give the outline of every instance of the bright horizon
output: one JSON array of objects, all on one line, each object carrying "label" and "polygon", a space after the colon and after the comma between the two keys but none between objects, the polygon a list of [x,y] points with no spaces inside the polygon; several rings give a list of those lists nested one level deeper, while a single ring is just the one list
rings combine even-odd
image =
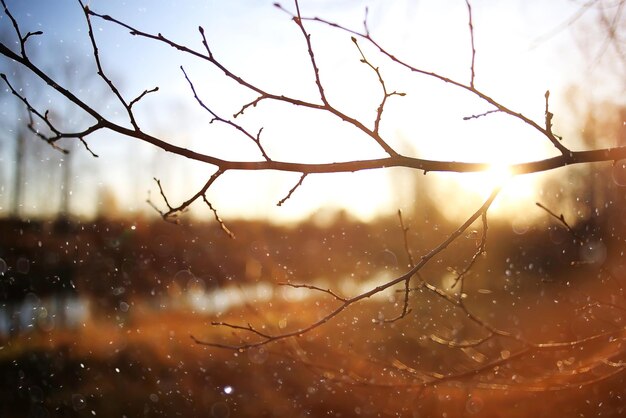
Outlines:
[{"label": "bright horizon", "polygon": [[[557,151],[546,139],[518,121],[497,113],[469,121],[462,118],[490,110],[489,104],[435,80],[409,74],[394,66],[362,41],[361,45],[369,60],[381,70],[389,89],[408,93],[405,97],[391,97],[382,119],[381,131],[388,142],[403,154],[428,159],[490,163],[495,169],[481,174],[428,174],[435,203],[446,217],[457,219],[474,211],[494,185],[506,178],[506,165],[555,156]],[[546,89],[551,91],[551,110],[555,115],[555,130],[576,150],[579,133],[566,95],[572,86],[600,78],[593,69],[577,70],[587,65],[574,27],[568,27],[543,40],[578,10],[577,2],[519,2],[503,4],[472,3],[476,54],[476,86],[500,102],[538,122],[543,122]],[[104,69],[118,82],[127,98],[159,85],[159,92],[147,97],[136,107],[144,130],[200,152],[236,160],[261,158],[254,144],[227,127],[208,123],[211,117],[198,106],[178,66],[183,64],[204,102],[225,118],[254,98],[214,71],[158,44],[135,38],[109,22],[93,19]],[[315,85],[302,36],[288,16],[266,1],[249,6],[239,2],[184,3],[170,8],[167,2],[136,2],[132,8],[124,2],[91,0],[89,7],[147,31],[159,32],[201,51],[197,25],[201,24],[219,61],[267,90],[315,100]],[[208,196],[223,218],[247,218],[292,221],[302,219],[325,207],[343,209],[362,221],[411,207],[415,194],[412,179],[383,169],[356,173],[310,175],[282,207],[275,206],[299,180],[299,173],[229,172],[213,186]],[[369,4],[369,26],[375,39],[408,62],[462,82],[469,82],[471,50],[466,7],[464,1],[416,3],[405,0],[381,3],[371,1],[315,2],[302,0],[302,15],[324,17],[360,31],[365,8]],[[153,200],[162,205],[153,177],[159,177],[174,205],[191,196],[210,175],[212,168],[112,135],[97,134],[89,142],[99,159],[88,158],[83,148],[76,149],[72,213],[85,216],[97,212],[97,193],[112,189],[122,211],[151,212],[145,201],[149,189]],[[262,144],[274,160],[321,163],[385,156],[373,140],[328,117],[279,104],[262,103],[235,120],[255,133],[263,126]],[[359,55],[348,35],[307,21],[319,63],[320,75],[332,103],[371,126],[380,95],[380,86],[372,70],[359,63]],[[59,56],[82,65],[71,53],[89,62],[86,73],[93,67],[89,41],[80,9],[72,0],[51,4],[43,2],[8,3],[26,30],[42,30],[41,46],[61,49],[53,56],[44,54],[37,58],[53,69]],[[510,180],[490,212],[495,217],[511,217],[519,212],[520,205],[534,205],[543,178],[550,175],[523,175]],[[595,85],[594,94],[615,101],[623,100],[619,91],[611,91],[611,80]],[[0,214],[7,214],[10,189],[3,188]],[[192,212],[209,220],[213,215],[198,202]],[[3,98],[3,114],[10,114],[15,105],[6,93]],[[43,206],[25,204],[24,213],[45,212]],[[11,162],[10,147],[3,146],[3,160]],[[10,140],[11,130],[3,132],[3,142]],[[291,2],[283,1],[283,6],[293,10]],[[11,178],[6,168],[2,178]],[[99,90],[89,85],[80,89]]]}]

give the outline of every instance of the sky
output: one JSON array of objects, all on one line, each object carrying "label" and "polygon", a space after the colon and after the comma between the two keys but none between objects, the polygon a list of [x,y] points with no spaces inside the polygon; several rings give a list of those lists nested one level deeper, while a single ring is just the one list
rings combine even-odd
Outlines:
[{"label": "sky", "polygon": [[[509,181],[504,165],[557,155],[548,141],[517,121],[498,114],[467,121],[462,118],[490,110],[488,104],[439,81],[405,72],[361,41],[363,51],[374,66],[379,67],[389,89],[405,92],[405,97],[391,97],[383,115],[381,133],[400,152],[422,158],[494,163],[494,169],[482,174],[429,175],[431,197],[450,218],[469,215],[496,184],[508,182],[493,211],[505,216],[523,211],[523,205],[533,205],[545,175],[529,175]],[[589,94],[600,100],[624,100],[623,84],[619,87],[593,39],[601,45],[604,38],[591,11],[566,26],[584,3],[572,0],[540,1],[472,1],[477,87],[505,105],[542,123],[545,105],[544,93],[549,90],[556,124],[574,149],[579,135],[568,94],[573,85],[594,85]],[[85,2],[96,12],[111,15],[142,30],[163,35],[201,51],[200,25],[204,28],[208,42],[219,61],[245,79],[270,92],[317,100],[315,83],[303,37],[289,16],[265,0],[216,1],[128,0],[93,0]],[[128,31],[100,19],[92,20],[104,70],[128,100],[157,85],[160,91],[146,96],[135,108],[140,124],[145,131],[197,151],[224,158],[239,160],[262,158],[255,144],[227,126],[209,123],[210,117],[198,106],[179,67],[184,66],[204,102],[219,114],[227,118],[256,97],[204,62],[192,59],[159,43],[128,35]],[[416,197],[415,171],[378,170],[356,173],[310,176],[283,206],[275,206],[299,180],[299,174],[268,172],[229,172],[210,189],[208,197],[224,218],[240,217],[290,221],[300,219],[327,207],[343,209],[362,220],[401,209],[409,211]],[[301,0],[302,15],[319,16],[361,31],[366,7],[371,35],[391,52],[418,67],[467,83],[470,77],[471,48],[466,1],[362,0]],[[90,148],[101,157],[94,159],[80,146],[72,160],[72,212],[87,216],[102,209],[104,194],[112,195],[120,209],[148,213],[147,195],[162,206],[153,178],[160,178],[171,203],[179,203],[193,194],[215,170],[211,167],[182,159],[118,135],[102,132],[89,139]],[[97,75],[84,17],[76,0],[6,1],[24,31],[44,31],[29,41],[29,51],[36,62],[110,118],[127,124],[123,110]],[[254,133],[263,127],[263,145],[274,160],[320,163],[386,156],[374,141],[334,117],[268,101],[248,110],[236,121]],[[320,76],[331,103],[372,127],[381,92],[375,73],[364,64],[349,35],[314,22],[307,22],[320,70]],[[0,96],[2,116],[10,121],[1,132],[0,157],[4,163],[0,213],[6,213],[9,205],[13,139],[19,107],[6,91]],[[59,97],[27,78],[25,90],[41,108],[55,108],[69,126],[85,126],[90,120],[59,103]],[[26,213],[44,212],[52,206],[34,198],[24,203]],[[41,161],[53,167],[62,157],[46,154]],[[212,217],[207,208],[197,204],[193,212],[203,217]],[[10,31],[9,20],[2,15],[0,35]],[[3,58],[0,67],[10,75],[16,70]],[[52,173],[47,180],[32,180],[54,186]],[[293,2],[282,1],[284,8],[294,10]]]}]

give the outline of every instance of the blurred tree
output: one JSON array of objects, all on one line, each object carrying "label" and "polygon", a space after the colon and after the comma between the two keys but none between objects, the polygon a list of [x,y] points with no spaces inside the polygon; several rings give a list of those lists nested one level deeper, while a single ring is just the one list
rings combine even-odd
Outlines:
[{"label": "blurred tree", "polygon": [[[81,157],[74,141],[49,142],[46,136],[47,125],[28,112],[22,101],[14,97],[15,106],[3,115],[7,126],[15,126],[11,129],[14,144],[2,150],[8,153],[13,148],[13,157],[5,157],[13,171],[12,180],[10,215],[19,218],[33,214],[67,217],[71,216],[72,196],[76,191],[73,184],[76,174],[73,167],[80,161],[75,161],[75,156]],[[45,102],[49,107],[46,114],[47,121],[63,129],[70,129],[84,121],[86,117],[70,102],[46,93],[46,88],[27,70],[13,63],[7,63],[3,70],[9,73],[16,89],[30,96],[29,105],[38,106]],[[81,63],[79,58],[66,59],[59,64],[55,64],[46,70],[49,74],[72,90],[81,90],[88,84],[90,96],[106,102],[106,92],[93,83],[96,74],[82,72],[78,70],[89,63]],[[3,41],[7,44],[19,42],[4,32]],[[60,50],[56,52],[48,50],[47,54],[61,54],[65,52]],[[70,52],[69,54],[78,58],[80,54]],[[38,55],[36,49],[32,55]],[[58,192],[51,194],[51,189]]]}]

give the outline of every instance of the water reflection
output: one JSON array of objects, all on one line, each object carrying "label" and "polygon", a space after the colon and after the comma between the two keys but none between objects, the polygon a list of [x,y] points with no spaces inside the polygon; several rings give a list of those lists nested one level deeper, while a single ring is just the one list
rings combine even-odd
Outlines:
[{"label": "water reflection", "polygon": [[[326,297],[325,293],[305,288],[299,288],[288,286],[281,286],[266,282],[230,285],[218,288],[208,288],[201,279],[191,278],[183,291],[171,293],[161,298],[155,297],[147,300],[123,301],[119,303],[119,309],[123,312],[128,312],[132,306],[142,305],[158,310],[184,310],[189,309],[195,312],[210,315],[224,314],[230,310],[247,305],[280,300],[291,303],[295,303],[313,298]],[[0,305],[0,338],[13,337],[36,330],[49,331],[56,329],[75,329],[86,324],[92,316],[90,296],[71,293],[54,293],[41,298],[34,293],[28,293],[22,300],[6,302]],[[311,285],[323,289],[333,288],[338,290],[341,295],[350,297],[369,290],[388,281],[393,273],[388,271],[382,271],[369,280],[361,281],[351,277],[345,278],[334,285],[323,279],[312,281]],[[388,299],[393,297],[396,291],[393,287],[374,295],[372,299]]]},{"label": "water reflection", "polygon": [[25,298],[19,301],[13,301],[5,302],[0,305],[0,337],[14,336],[35,330],[49,331],[55,328],[74,329],[86,323],[90,317],[89,299],[73,294],[66,294],[60,293],[48,295],[44,298],[39,298],[35,293],[28,293]]},{"label": "water reflection", "polygon": [[[184,302],[193,309],[209,314],[219,314],[244,305],[265,302],[278,298],[288,302],[297,302],[316,297],[320,297],[323,293],[305,288],[297,288],[285,285],[276,287],[272,284],[267,282],[260,282],[251,284],[226,286],[207,291],[202,286],[189,286],[184,296]],[[359,281],[349,277],[339,281],[339,290],[344,296],[349,297],[365,292],[388,281],[391,277],[391,272],[382,271],[372,279],[365,281]],[[374,299],[386,299],[393,295],[395,290],[391,288],[374,295]],[[328,281],[319,279],[310,284],[322,289],[332,288]]]}]

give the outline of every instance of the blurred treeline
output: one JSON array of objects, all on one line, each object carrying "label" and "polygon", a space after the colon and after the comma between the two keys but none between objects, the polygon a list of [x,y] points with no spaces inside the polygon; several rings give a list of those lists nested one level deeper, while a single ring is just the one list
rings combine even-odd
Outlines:
[{"label": "blurred treeline", "polygon": [[[271,283],[323,281],[333,288],[340,288],[342,279],[349,278],[357,282],[369,280],[381,271],[399,273],[406,270],[410,262],[405,246],[405,238],[397,217],[387,217],[368,223],[358,221],[343,213],[338,213],[331,222],[321,225],[313,219],[297,224],[284,226],[258,221],[233,220],[227,224],[237,237],[230,239],[215,222],[200,222],[184,218],[180,224],[173,224],[157,218],[101,218],[81,221],[68,219],[29,221],[4,218],[0,223],[0,257],[6,263],[0,289],[3,298],[19,298],[30,292],[42,294],[70,287],[97,300],[104,307],[117,306],[119,302],[142,298],[174,296],[199,282],[208,290],[216,286],[263,281]],[[626,239],[626,188],[612,181],[613,170],[609,165],[584,178],[592,184],[581,190],[576,202],[585,202],[585,215],[571,221],[572,232],[546,214],[542,221],[520,230],[507,221],[490,222],[486,256],[481,256],[471,273],[473,286],[495,289],[511,288],[530,289],[541,283],[565,280],[572,269],[596,268],[605,264],[613,272],[623,274],[626,270],[622,253]],[[411,255],[417,260],[457,227],[432,209],[427,218],[404,213],[403,220],[409,229],[406,235]],[[436,283],[462,270],[476,251],[482,228],[478,221],[469,232],[446,250],[423,271],[423,277]],[[601,193],[604,198],[601,205],[590,203]]]},{"label": "blurred treeline", "polygon": [[[0,257],[4,263],[0,291],[3,298],[21,298],[28,292],[43,293],[70,288],[92,296],[104,306],[116,306],[121,299],[172,295],[185,290],[190,280],[199,281],[208,289],[226,284],[265,281],[271,283],[325,281],[331,287],[337,287],[342,279],[367,280],[384,270],[400,273],[406,270],[410,262],[398,216],[382,217],[368,223],[361,222],[340,211],[322,223],[316,216],[297,224],[280,225],[257,221],[227,220],[237,239],[227,238],[216,222],[200,222],[192,216],[183,216],[180,224],[174,225],[154,216],[121,212],[115,196],[110,189],[102,189],[98,199],[99,210],[95,219],[81,219],[72,216],[71,206],[73,170],[81,166],[61,154],[42,141],[26,140],[26,131],[18,129],[15,133],[15,145],[1,148],[4,154],[15,152],[14,173],[3,173],[12,179],[13,186],[5,188],[4,197],[10,196],[9,215],[0,222]],[[470,283],[499,289],[533,287],[533,283],[565,279],[571,270],[607,265],[606,271],[623,275],[626,270],[621,252],[626,239],[626,161],[568,167],[553,171],[541,189],[541,203],[563,217],[575,231],[568,231],[564,224],[546,213],[540,221],[520,228],[505,220],[490,221],[486,256],[481,256],[472,272],[476,277]],[[414,172],[415,203],[402,217],[409,229],[406,238],[411,255],[416,259],[431,249],[459,225],[443,218],[429,195],[430,177]],[[572,137],[580,139],[578,149],[626,145],[626,107],[613,103],[598,103],[574,109],[579,126]],[[482,227],[478,221],[463,239],[456,242],[424,270],[423,275],[432,282],[439,282],[464,269],[476,250]],[[58,204],[57,217],[33,219],[21,212],[25,192],[42,200],[34,206],[50,208]],[[572,102],[578,102],[575,90]]]}]

